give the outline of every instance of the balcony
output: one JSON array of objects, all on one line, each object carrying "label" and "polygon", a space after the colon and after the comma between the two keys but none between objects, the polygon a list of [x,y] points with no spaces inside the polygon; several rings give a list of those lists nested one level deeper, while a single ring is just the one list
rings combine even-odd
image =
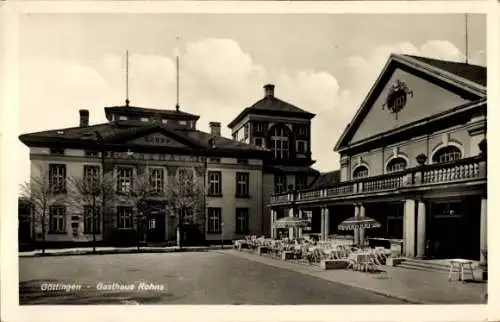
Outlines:
[{"label": "balcony", "polygon": [[468,183],[485,183],[487,178],[486,169],[486,155],[478,155],[480,156],[457,160],[451,162],[438,164],[424,165],[397,172],[376,176],[341,182],[337,185],[314,190],[309,189],[297,191],[291,191],[284,193],[272,195],[269,206],[275,206],[286,205],[291,203],[304,204],[317,202],[330,201],[337,199],[365,197],[387,193],[393,193],[431,188],[445,187],[451,184]]}]

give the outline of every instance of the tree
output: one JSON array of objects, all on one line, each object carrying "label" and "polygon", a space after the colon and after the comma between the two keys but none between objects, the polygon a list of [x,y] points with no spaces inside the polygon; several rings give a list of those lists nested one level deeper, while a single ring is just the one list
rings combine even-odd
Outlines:
[{"label": "tree", "polygon": [[[99,167],[88,166],[90,167],[84,167],[84,177],[69,177],[68,182],[69,187],[66,200],[66,204],[75,209],[75,208],[79,209],[84,208],[84,221],[90,214],[93,252],[96,252],[96,236],[104,217],[105,211],[102,200],[113,201],[115,194],[116,181],[112,174],[108,174],[101,176]],[[88,211],[85,211],[85,207],[87,207]],[[99,215],[101,220],[97,220]]]},{"label": "tree", "polygon": [[[42,246],[42,254],[45,254],[46,242],[47,221],[46,217],[49,211],[51,205],[64,201],[65,197],[64,191],[60,189],[65,189],[65,182],[53,182],[50,178],[50,171],[46,169],[42,169],[38,168],[38,174],[31,176],[30,180],[24,183],[21,187],[21,197],[29,201],[31,208],[31,218],[35,233],[37,224],[41,227],[42,239],[41,248]],[[36,236],[34,236],[35,242],[36,240]]]},{"label": "tree", "polygon": [[[120,191],[117,191],[117,199],[122,203],[130,203],[133,207],[133,222],[135,223],[136,233],[136,242],[137,250],[140,251],[140,241],[141,233],[145,234],[146,232],[145,225],[148,220],[148,215],[151,210],[160,210],[154,202],[164,202],[166,196],[165,194],[165,190],[153,186],[148,173],[145,171],[134,177],[130,186],[123,187]],[[145,235],[142,236],[146,239]]]},{"label": "tree", "polygon": [[183,242],[184,226],[185,222],[189,221],[196,224],[205,224],[205,215],[199,216],[204,213],[206,191],[203,177],[200,178],[195,175],[195,168],[180,168],[178,174],[173,181],[169,183],[166,189],[166,208],[170,215],[177,217],[178,221],[177,230],[177,243],[179,247],[182,247]]}]

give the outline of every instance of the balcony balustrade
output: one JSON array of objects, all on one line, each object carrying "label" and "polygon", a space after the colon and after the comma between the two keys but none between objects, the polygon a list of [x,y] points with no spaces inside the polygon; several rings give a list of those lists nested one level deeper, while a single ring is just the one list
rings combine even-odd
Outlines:
[{"label": "balcony balustrade", "polygon": [[341,182],[337,185],[313,190],[309,189],[293,192],[291,191],[280,194],[276,194],[272,196],[270,205],[277,205],[292,202],[297,202],[318,201],[352,195],[367,195],[375,193],[387,192],[436,185],[464,182],[479,179],[486,179],[486,155],[457,160],[451,162],[438,164],[424,165],[401,171],[376,176]]}]

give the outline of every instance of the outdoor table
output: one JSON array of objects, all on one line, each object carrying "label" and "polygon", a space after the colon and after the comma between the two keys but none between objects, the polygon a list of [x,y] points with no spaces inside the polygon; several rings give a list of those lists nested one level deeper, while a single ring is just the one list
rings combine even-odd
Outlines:
[{"label": "outdoor table", "polygon": [[458,268],[459,278],[462,282],[465,282],[464,277],[464,267],[467,266],[470,271],[473,280],[475,280],[472,264],[473,264],[473,260],[459,259],[454,259],[450,260],[450,269],[448,279],[448,281],[451,281],[454,267],[456,266]]}]

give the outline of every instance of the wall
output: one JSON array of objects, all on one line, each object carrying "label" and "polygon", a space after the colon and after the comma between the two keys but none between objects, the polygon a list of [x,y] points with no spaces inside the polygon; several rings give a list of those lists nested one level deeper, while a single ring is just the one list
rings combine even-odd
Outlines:
[{"label": "wall", "polygon": [[408,160],[407,167],[413,167],[417,166],[416,156],[422,153],[429,157],[426,163],[431,163],[433,153],[445,146],[450,145],[456,145],[462,152],[462,157],[470,157],[479,154],[479,149],[476,147],[480,140],[484,137],[484,133],[478,134],[472,140],[469,131],[475,124],[470,124],[459,126],[434,133],[428,137],[424,136],[409,139],[396,145],[393,145],[362,153],[352,156],[343,169],[341,180],[349,180],[352,176],[353,171],[360,163],[360,157],[363,164],[368,166],[369,170],[369,176],[374,176],[386,173],[386,166],[395,154]]},{"label": "wall", "polygon": [[[239,167],[228,167],[227,164],[222,163],[220,164],[208,164],[208,171],[220,171],[222,176],[222,197],[207,197],[207,207],[214,207],[221,208],[222,221],[224,222],[222,237],[226,240],[240,238],[244,236],[240,234],[236,234],[236,208],[249,208],[249,228],[250,234],[258,235],[262,234],[262,172],[261,168],[251,167],[242,165]],[[236,198],[236,172],[249,172],[249,198]],[[221,233],[210,234],[206,233],[206,240],[221,240]],[[208,229],[208,225],[206,225],[206,230]]]},{"label": "wall", "polygon": [[[400,69],[396,69],[387,84],[385,88],[378,97],[358,128],[350,142],[353,143],[372,136],[382,132],[388,131],[420,119],[448,110],[453,107],[466,103],[467,101],[459,96],[424,79],[418,77]],[[405,82],[407,86],[413,90],[413,97],[408,97],[407,104],[398,114],[398,119],[386,109],[382,109],[382,107],[390,87],[397,79]]]}]

